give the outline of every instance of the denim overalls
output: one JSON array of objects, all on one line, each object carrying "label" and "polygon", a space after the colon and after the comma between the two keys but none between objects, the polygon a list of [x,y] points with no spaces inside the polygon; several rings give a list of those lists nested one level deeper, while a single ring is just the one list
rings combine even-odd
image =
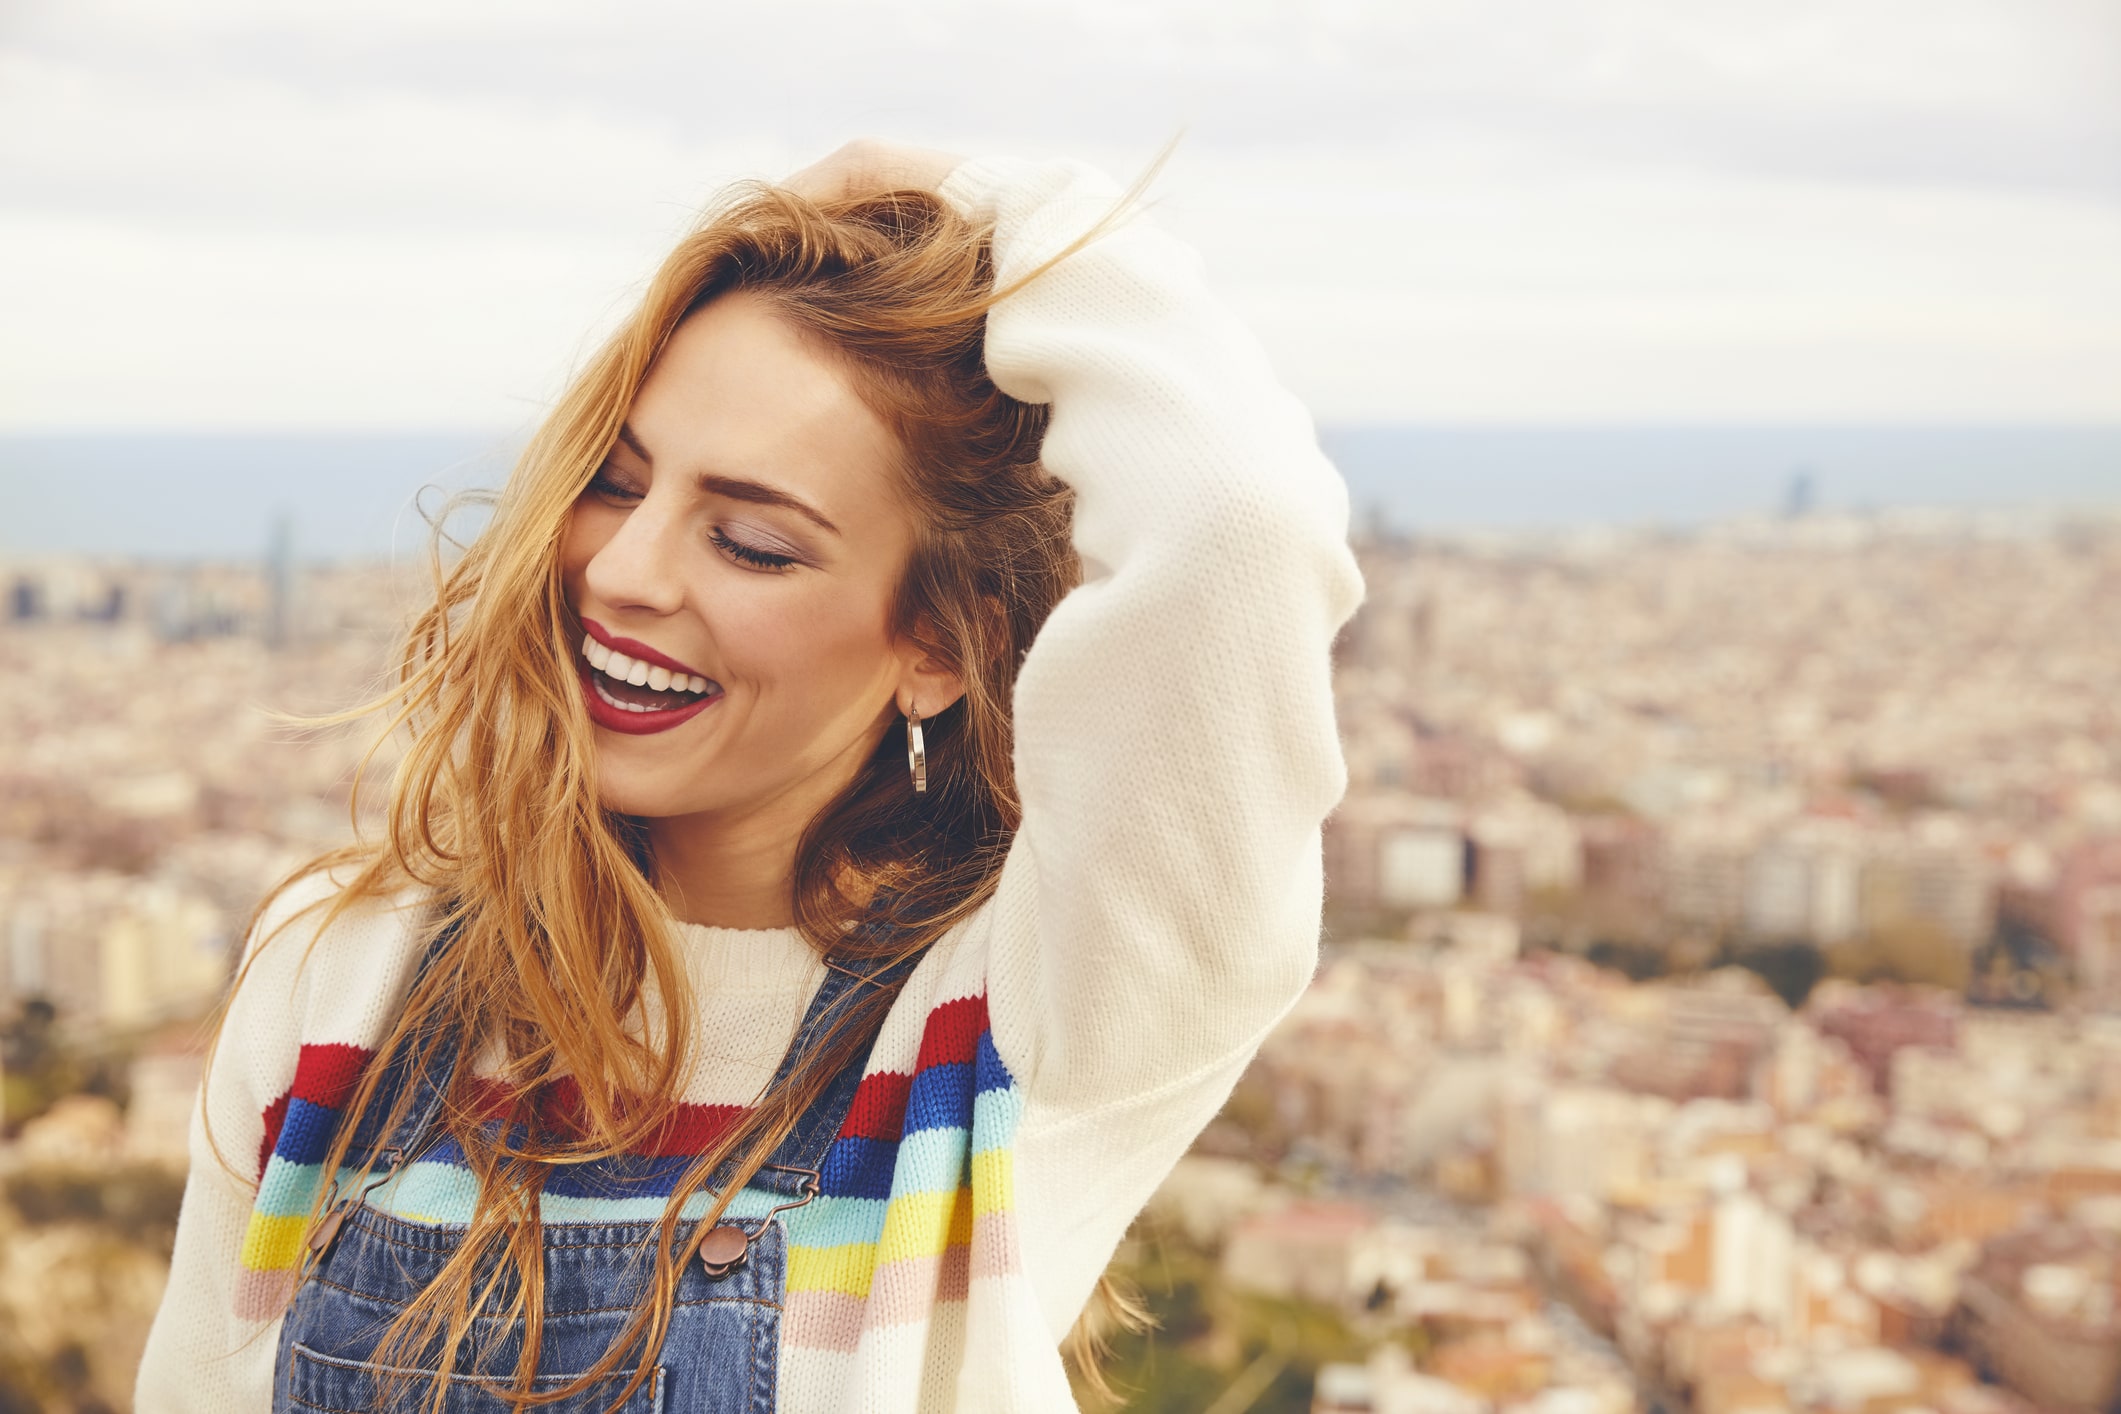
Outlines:
[{"label": "denim overalls", "polygon": [[[773,1205],[801,1206],[817,1194],[819,1166],[849,1109],[867,1059],[864,1054],[837,1075],[746,1189],[719,1225],[750,1237],[746,1251],[734,1231],[708,1236],[700,1256],[682,1266],[669,1328],[648,1375],[618,1409],[623,1414],[773,1414],[786,1264],[785,1233]],[[419,1372],[388,1387],[391,1371],[372,1362],[389,1324],[441,1270],[461,1239],[463,1227],[409,1222],[356,1200],[337,1205],[311,1236],[314,1255],[281,1330],[274,1383],[273,1414],[369,1414],[391,1392],[393,1410],[427,1409],[433,1383]],[[592,1367],[629,1323],[649,1278],[658,1222],[550,1223],[542,1228],[545,1324],[534,1389],[552,1390]],[[437,1138],[432,1132],[456,1058],[453,1044],[443,1044],[424,1074],[394,1058],[357,1125],[347,1165],[378,1155],[375,1175],[392,1174]],[[522,1332],[481,1322],[462,1346],[441,1408],[451,1414],[514,1414],[502,1392],[511,1388]],[[862,987],[900,982],[918,959],[908,957],[887,966],[872,961],[829,967],[773,1083],[785,1082],[806,1047],[825,1032]],[[638,1366],[629,1360],[615,1375],[563,1400],[529,1407],[544,1414],[598,1414],[609,1409]],[[397,1131],[385,1136],[378,1121],[407,1083],[415,1087],[413,1102]],[[738,1255],[718,1276],[703,1259]],[[678,1240],[689,1238],[691,1224],[679,1224]]]}]

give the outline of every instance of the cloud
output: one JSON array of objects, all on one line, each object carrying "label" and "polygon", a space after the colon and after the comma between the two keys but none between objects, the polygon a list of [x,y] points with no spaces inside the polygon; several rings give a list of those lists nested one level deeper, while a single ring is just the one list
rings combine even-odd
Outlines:
[{"label": "cloud", "polygon": [[692,3],[586,7],[537,4],[379,3],[340,13],[216,0],[186,4],[48,0],[19,25],[21,47],[94,65],[150,85],[271,79],[307,95],[399,89],[512,109],[595,109],[695,142],[765,134],[814,146],[863,119],[998,140],[1155,143],[1177,122],[1189,122],[1203,143],[1390,144],[1443,120],[1512,130],[1555,147],[1812,171],[1907,171],[1928,181],[1957,166],[1979,179],[2121,182],[2121,12],[2104,0],[1785,0],[1393,0],[1266,3],[1118,0],[810,0],[799,7]]},{"label": "cloud", "polygon": [[1094,0],[814,0],[802,6],[381,1],[341,13],[239,0],[47,0],[18,8],[0,39],[0,290],[18,332],[0,352],[0,423],[11,425],[512,425],[545,397],[708,192],[732,176],[774,174],[854,132],[884,132],[965,150],[1074,151],[1131,172],[1183,125],[1189,134],[1165,181],[1164,218],[1200,246],[1298,389],[1330,417],[2113,417],[2121,414],[2121,298],[2109,255],[2121,233],[2121,12],[2102,0],[1371,0]]}]

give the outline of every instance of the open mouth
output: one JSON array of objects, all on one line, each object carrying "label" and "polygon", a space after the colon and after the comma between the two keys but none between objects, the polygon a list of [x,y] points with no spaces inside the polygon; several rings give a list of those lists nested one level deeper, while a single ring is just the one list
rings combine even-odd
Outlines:
[{"label": "open mouth", "polygon": [[578,650],[578,667],[589,715],[597,725],[617,732],[639,735],[660,732],[682,724],[721,698],[724,690],[715,680],[695,673],[645,645],[622,640],[633,653],[608,641],[600,626],[584,621],[588,630]]},{"label": "open mouth", "polygon": [[585,634],[579,652],[592,670],[586,680],[601,701],[620,710],[639,713],[677,710],[721,694],[721,685],[698,674],[673,673],[669,668],[627,655],[598,641],[592,634]]}]

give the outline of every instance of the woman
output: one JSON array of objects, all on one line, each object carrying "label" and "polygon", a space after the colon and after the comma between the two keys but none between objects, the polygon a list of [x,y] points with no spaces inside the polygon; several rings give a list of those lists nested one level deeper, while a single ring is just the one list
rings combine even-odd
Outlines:
[{"label": "woman", "polygon": [[1042,1410],[1072,1407],[1056,1345],[1080,1313],[1117,1241],[1311,973],[1320,900],[1319,825],[1344,783],[1329,694],[1329,643],[1359,598],[1342,487],[1255,345],[1203,290],[1196,261],[1080,165],[987,163],[865,143],[718,209],[666,262],[641,306],[552,413],[405,653],[400,718],[411,727],[382,843],[327,856],[261,911],[210,1071],[171,1280],[140,1374],[139,1409]]}]

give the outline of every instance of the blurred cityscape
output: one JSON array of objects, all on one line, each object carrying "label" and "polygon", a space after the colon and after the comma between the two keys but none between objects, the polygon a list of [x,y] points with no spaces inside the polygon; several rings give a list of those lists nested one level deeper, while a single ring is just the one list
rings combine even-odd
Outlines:
[{"label": "blurred cityscape", "polygon": [[[1819,515],[1794,493],[1786,514],[1689,530],[1365,539],[1370,601],[1341,643],[1338,680],[1352,789],[1327,829],[1328,937],[1321,971],[1115,1261],[1158,1322],[1147,1334],[1115,1330],[1107,1378],[1126,1409],[1398,1414],[2109,1411],[2121,1405],[2121,516],[1961,512]],[[375,687],[417,584],[377,566],[294,566],[284,543],[262,564],[154,565],[46,558],[0,563],[0,1046],[7,1136],[0,1146],[0,1410],[121,1409],[164,1271],[202,1045],[244,917],[265,886],[308,851],[344,838],[365,735],[294,727],[271,715],[343,708]]]},{"label": "blurred cityscape", "polygon": [[347,838],[349,793],[366,743],[361,735],[299,729],[273,716],[345,708],[377,686],[401,612],[395,581],[382,567],[295,568],[282,538],[265,564],[143,565],[44,557],[0,563],[0,1102],[0,1412],[125,1410],[149,1321],[161,1294],[186,1161],[186,1137],[211,1016],[229,977],[235,940],[265,888],[312,851]]}]

